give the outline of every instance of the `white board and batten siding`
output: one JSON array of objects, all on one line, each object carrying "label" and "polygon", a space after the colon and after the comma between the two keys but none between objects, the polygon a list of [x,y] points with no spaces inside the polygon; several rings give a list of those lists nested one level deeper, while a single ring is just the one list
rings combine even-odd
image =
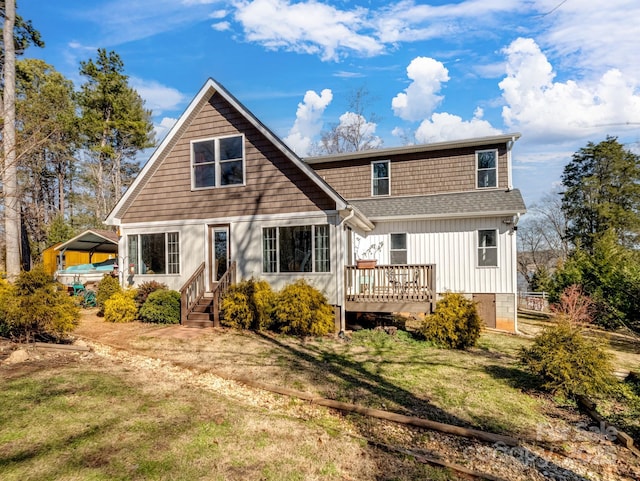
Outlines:
[{"label": "white board and batten siding", "polygon": [[[370,245],[383,241],[383,247],[377,256],[379,264],[389,264],[390,233],[407,233],[407,264],[434,264],[436,273],[436,292],[441,293],[448,291],[466,293],[515,293],[517,288],[515,232],[499,218],[418,220],[377,221],[375,230],[364,237],[354,234],[358,240],[354,240],[354,246],[359,242],[359,252],[363,251]],[[478,267],[478,230],[497,229],[498,267]]]}]

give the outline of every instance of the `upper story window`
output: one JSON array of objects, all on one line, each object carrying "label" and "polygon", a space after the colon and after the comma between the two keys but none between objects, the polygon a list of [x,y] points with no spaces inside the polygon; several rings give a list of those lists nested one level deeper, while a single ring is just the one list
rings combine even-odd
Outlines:
[{"label": "upper story window", "polygon": [[478,230],[478,266],[483,267],[497,267],[498,263],[498,252],[497,241],[498,235],[497,230],[493,229],[488,230]]},{"label": "upper story window", "polygon": [[494,149],[492,150],[477,151],[476,154],[477,176],[477,188],[490,188],[497,187],[497,169],[498,151]]},{"label": "upper story window", "polygon": [[192,182],[193,188],[207,188],[221,186],[244,184],[244,138],[241,134],[237,136],[223,137],[196,141],[192,141]]},{"label": "upper story window", "polygon": [[372,196],[382,196],[390,194],[390,162],[387,160],[383,161],[378,161],[372,162]]}]

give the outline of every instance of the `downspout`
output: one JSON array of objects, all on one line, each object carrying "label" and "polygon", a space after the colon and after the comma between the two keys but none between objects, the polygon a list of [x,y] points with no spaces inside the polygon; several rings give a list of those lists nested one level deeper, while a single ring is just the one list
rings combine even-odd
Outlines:
[{"label": "downspout", "polygon": [[340,264],[342,268],[337,274],[340,278],[336,277],[336,281],[337,287],[336,291],[339,292],[341,301],[340,308],[340,331],[343,332],[346,330],[346,310],[345,306],[346,298],[345,287],[344,283],[345,275],[344,269],[345,265],[345,247],[346,223],[355,216],[355,211],[352,207],[347,205],[346,209],[350,212],[339,224],[343,226],[341,233],[341,243],[340,255],[341,260]]},{"label": "downspout", "polygon": [[508,182],[507,191],[513,190],[512,162],[512,149],[516,141],[516,137],[512,136],[511,140],[506,143],[507,151],[507,166]]}]

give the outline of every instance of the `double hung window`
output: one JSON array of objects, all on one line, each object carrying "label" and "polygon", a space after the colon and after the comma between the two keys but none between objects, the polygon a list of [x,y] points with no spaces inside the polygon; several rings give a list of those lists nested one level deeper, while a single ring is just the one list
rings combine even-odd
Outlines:
[{"label": "double hung window", "polygon": [[192,143],[192,182],[193,188],[207,188],[221,186],[244,184],[244,139],[242,135],[234,136],[194,141]]},{"label": "double hung window", "polygon": [[384,161],[376,161],[371,163],[372,175],[372,196],[385,196],[390,194],[390,162],[386,160]]},{"label": "double hung window", "polygon": [[492,188],[497,187],[497,170],[498,150],[491,150],[477,151],[476,154],[477,176],[477,188]]},{"label": "double hung window", "polygon": [[176,232],[168,233],[140,234],[128,235],[128,253],[129,263],[133,265],[133,274],[179,274],[180,270],[180,261],[179,234]]},{"label": "double hung window", "polygon": [[390,236],[390,262],[393,266],[393,264],[407,264],[407,238],[406,233],[391,233]]},{"label": "double hung window", "polygon": [[497,230],[493,229],[488,230],[478,230],[478,266],[483,267],[497,267],[498,263]]},{"label": "double hung window", "polygon": [[271,227],[263,229],[263,272],[267,273],[308,272],[330,272],[330,260],[329,225],[317,225],[315,226],[301,226]]}]

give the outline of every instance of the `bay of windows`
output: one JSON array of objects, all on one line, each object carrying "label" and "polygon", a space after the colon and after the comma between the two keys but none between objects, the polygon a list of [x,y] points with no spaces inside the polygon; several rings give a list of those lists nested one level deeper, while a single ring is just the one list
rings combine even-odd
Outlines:
[{"label": "bay of windows", "polygon": [[138,234],[128,236],[128,252],[129,264],[133,266],[133,274],[179,274],[180,270],[180,261],[179,234],[176,232],[168,233]]},{"label": "bay of windows", "polygon": [[330,272],[330,246],[329,225],[316,225],[314,226],[295,226],[263,228],[263,272],[267,273],[312,272]]}]

